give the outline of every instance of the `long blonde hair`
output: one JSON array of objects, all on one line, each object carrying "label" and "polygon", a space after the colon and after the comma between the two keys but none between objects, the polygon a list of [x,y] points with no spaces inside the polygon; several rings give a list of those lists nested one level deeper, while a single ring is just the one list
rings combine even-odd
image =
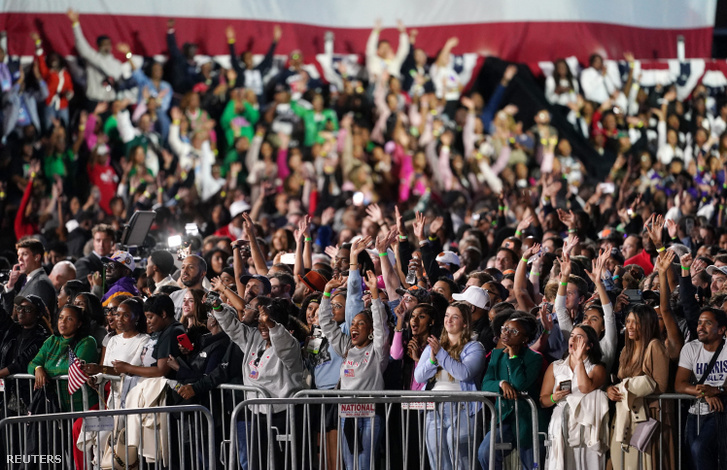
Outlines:
[{"label": "long blonde hair", "polygon": [[456,360],[460,361],[460,355],[466,344],[471,341],[471,321],[472,309],[466,302],[455,302],[448,306],[448,308],[455,308],[459,310],[463,318],[465,324],[464,329],[457,343],[455,344],[450,344],[448,332],[443,328],[440,338],[440,344],[442,348],[446,350],[451,357]]}]

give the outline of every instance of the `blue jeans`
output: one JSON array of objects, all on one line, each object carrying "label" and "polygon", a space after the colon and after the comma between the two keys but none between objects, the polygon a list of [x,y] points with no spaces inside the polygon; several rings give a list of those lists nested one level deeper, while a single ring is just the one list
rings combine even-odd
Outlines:
[{"label": "blue jeans", "polygon": [[[369,470],[371,467],[371,454],[372,446],[371,433],[372,419],[374,424],[373,434],[373,440],[374,460],[376,458],[381,432],[381,416],[377,415],[373,418],[357,418],[356,428],[358,437],[356,442],[351,442],[349,447],[344,427],[347,418],[340,418],[340,424],[341,428],[343,453],[345,466],[347,470],[354,470],[354,453],[358,454],[358,465],[357,470]],[[361,451],[357,452],[357,449],[353,446],[357,443]],[[354,421],[354,418],[348,418],[349,420]],[[351,449],[355,450],[352,453]]]},{"label": "blue jeans", "polygon": [[458,469],[470,469],[469,455],[470,441],[475,437],[474,416],[468,416],[468,407],[455,403],[442,403],[433,411],[426,412],[426,442],[428,455],[431,468],[438,468],[442,470],[449,470],[453,468],[456,460]]},{"label": "blue jeans", "polygon": [[[511,425],[503,422],[502,427],[502,439],[498,428],[494,429],[487,433],[484,440],[478,450],[478,459],[483,470],[489,470],[489,462],[490,440],[494,432],[496,443],[505,442],[509,442],[513,444],[513,450],[515,447],[516,441]],[[534,461],[533,448],[525,448],[521,446],[520,453],[520,458],[523,469],[528,470],[533,468]],[[495,450],[495,470],[501,470],[504,457],[512,451],[501,451]]]},{"label": "blue jeans", "polygon": [[716,470],[718,467],[718,417],[716,413],[709,413],[711,414],[699,417],[699,427],[697,424],[697,416],[692,414],[688,414],[686,425],[686,442],[689,447],[691,453],[693,468],[700,470]]},{"label": "blue jeans", "polygon": [[247,429],[250,424],[246,421],[239,421],[236,423],[237,429],[238,457],[240,465],[243,470],[247,470],[248,466],[247,437]]}]

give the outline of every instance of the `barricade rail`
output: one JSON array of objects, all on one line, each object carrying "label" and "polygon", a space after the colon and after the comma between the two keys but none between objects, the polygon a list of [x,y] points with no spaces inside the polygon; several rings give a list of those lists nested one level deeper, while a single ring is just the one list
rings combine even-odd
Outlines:
[{"label": "barricade rail", "polygon": [[[427,457],[437,460],[433,468],[442,468],[442,459],[450,459],[455,469],[479,468],[477,461],[481,438],[490,430],[497,429],[497,414],[493,402],[499,395],[486,392],[438,392],[394,391],[360,392],[303,390],[291,398],[280,399],[246,400],[234,409],[230,430],[231,437],[239,443],[236,449],[231,448],[228,460],[228,469],[244,468],[307,469],[343,468],[344,445],[349,447],[347,468],[366,470],[376,459],[377,448],[376,416],[380,414],[385,437],[382,468],[428,468]],[[346,419],[335,418],[336,437],[335,462],[330,460],[326,433],[333,430],[325,425],[330,406],[338,407]],[[490,439],[487,451],[489,467],[494,468],[496,450],[509,452],[511,448]],[[395,418],[396,407],[399,411],[403,433],[399,435],[388,426]],[[441,424],[446,413],[450,424],[448,434],[444,436]],[[417,453],[406,451],[407,443],[413,439],[418,445]],[[453,455],[442,455],[442,444],[445,440]],[[537,408],[529,397],[523,397],[530,405],[536,416]],[[345,429],[348,418],[353,420],[353,432]],[[394,451],[401,453],[402,461],[391,458]],[[409,428],[412,420],[417,428],[415,435]],[[236,439],[239,429],[246,434],[240,439]],[[537,447],[537,423],[533,433]],[[354,442],[346,442],[344,435],[352,438]],[[429,448],[425,449],[424,438],[429,441]],[[400,446],[393,441],[398,438],[402,439]],[[283,413],[282,420],[274,417]]]},{"label": "barricade rail", "polygon": [[[213,419],[209,409],[199,405],[179,405],[147,408],[69,412],[8,417],[0,421],[0,435],[7,446],[5,450],[7,468],[38,468],[67,469],[79,464],[84,468],[137,468],[143,461],[146,468],[214,469],[216,460],[213,440],[208,438],[214,431]],[[83,462],[74,463],[73,449],[80,445]],[[72,429],[80,427],[80,438],[73,437]],[[114,438],[111,445],[104,445],[110,437]],[[35,443],[29,448],[30,440]]]},{"label": "barricade rail", "polygon": [[[445,417],[460,416],[470,403],[478,407],[473,421],[457,420],[454,445],[458,447],[460,435],[466,443],[468,467],[476,468],[478,446],[488,431],[499,433],[501,439],[490,439],[489,464],[496,452],[506,453],[521,448],[519,420],[514,420],[514,442],[503,444],[499,415],[503,412],[494,405],[499,394],[485,392],[381,391],[303,390],[286,399],[274,399],[266,389],[235,384],[222,384],[213,392],[203,395],[194,409],[205,413],[192,419],[180,418],[168,432],[179,443],[199,450],[196,454],[205,457],[219,455],[219,461],[206,468],[213,468],[219,463],[226,468],[239,468],[240,460],[253,453],[259,462],[249,462],[249,468],[261,467],[334,469],[343,468],[343,445],[350,445],[343,436],[351,431],[338,416],[340,405],[365,405],[379,408],[382,441],[380,461],[388,468],[427,468],[428,452],[425,444],[430,426],[439,428]],[[34,374],[17,374],[5,378],[0,395],[4,420],[0,424],[0,444],[8,455],[17,450],[22,456],[27,448],[27,427],[32,423],[46,422],[50,445],[61,446],[67,454],[72,447],[72,418],[89,418],[95,430],[101,425],[97,418],[139,414],[139,410],[128,409],[120,410],[82,411],[26,416],[33,394]],[[653,462],[654,469],[684,468],[690,456],[681,450],[685,441],[685,412],[697,399],[692,395],[667,393],[645,397],[648,403],[658,403],[658,416],[652,416],[662,423]],[[528,405],[532,427],[533,463],[541,469],[543,460],[542,441],[548,446],[548,430],[538,429],[539,407],[531,397],[522,395],[515,403],[515,415],[519,417],[523,401]],[[361,432],[353,432],[353,452],[360,456],[361,439],[374,440],[374,427],[365,428],[371,435],[359,437]],[[284,411],[283,429],[266,417],[269,405]],[[185,413],[190,405],[154,407],[154,419],[161,413]],[[106,401],[102,385],[104,381],[119,381],[119,377],[101,375],[98,390],[101,404]],[[51,385],[59,396],[68,376],[51,378]],[[186,459],[182,452],[180,461],[191,469],[202,463]],[[364,415],[352,418],[356,430],[367,419]],[[85,386],[82,390],[84,409],[88,409],[89,398]],[[89,451],[85,457],[97,465],[100,457]],[[695,415],[698,435],[703,416]],[[446,437],[440,430],[435,440],[441,444]],[[444,456],[441,451],[436,456],[436,468]],[[375,457],[376,449],[369,445],[370,457]],[[275,445],[280,446],[280,456],[276,455]],[[467,425],[467,435],[459,432]],[[25,430],[15,425],[24,422]],[[621,447],[622,454],[628,451],[628,447]],[[517,459],[517,452],[513,452],[513,462]],[[263,457],[268,464],[259,465]],[[456,458],[453,467],[459,468]]]}]

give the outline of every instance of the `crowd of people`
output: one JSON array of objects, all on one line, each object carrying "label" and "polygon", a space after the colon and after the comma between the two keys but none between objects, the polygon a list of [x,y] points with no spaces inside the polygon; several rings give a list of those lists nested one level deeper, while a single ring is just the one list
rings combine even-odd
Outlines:
[{"label": "crowd of people", "polygon": [[[0,378],[19,373],[34,373],[36,389],[68,371],[69,349],[85,363],[89,387],[99,388],[98,374],[123,377],[100,403],[94,397],[86,406],[115,408],[134,404],[202,402],[219,383],[261,386],[275,397],[287,397],[302,389],[496,391],[501,428],[484,436],[475,463],[465,447],[479,409],[476,405],[427,411],[426,459],[445,468],[489,467],[489,440],[518,442],[521,465],[533,469],[532,418],[514,410],[522,391],[539,400],[540,430],[547,430],[545,468],[599,469],[609,458],[614,468],[677,468],[675,446],[684,444],[691,469],[714,469],[726,466],[725,381],[727,377],[727,230],[723,227],[727,192],[727,96],[698,85],[686,100],[677,100],[674,86],[642,88],[632,68],[623,84],[613,84],[599,54],[577,75],[560,59],[543,92],[550,105],[534,114],[535,125],[524,130],[520,109],[502,100],[519,71],[508,65],[491,97],[465,88],[452,53],[458,38],[449,39],[434,58],[416,46],[417,32],[399,24],[398,47],[379,39],[380,23],[371,32],[360,72],[332,65],[322,79],[311,78],[300,51],[291,51],[282,67],[273,60],[282,31],[275,26],[268,54],[259,62],[249,51],[237,56],[236,30],[225,30],[231,61],[229,70],[199,56],[192,42],[179,47],[173,19],[167,22],[168,61],[135,58],[129,45],[101,36],[89,45],[78,12],[67,12],[81,67],[73,68],[34,32],[36,54],[30,66],[8,56],[5,35],[0,50],[0,82],[3,110],[0,161],[0,262],[4,286],[0,295]],[[331,409],[324,414],[329,463],[335,464],[336,439],[342,438],[345,468],[370,468],[379,452],[383,416],[357,420],[358,429]],[[156,212],[154,223],[142,247],[117,246],[124,223],[138,210]],[[585,139],[612,168],[606,180],[594,179],[565,135]],[[695,397],[680,430],[676,404],[648,397],[669,391]],[[81,390],[70,396],[61,386],[61,409],[82,408]],[[286,407],[274,404],[264,419],[284,427]],[[77,469],[91,449],[74,446]],[[556,112],[571,127],[558,129],[550,121]],[[334,49],[334,35],[324,37],[327,54]],[[254,455],[241,456],[242,467],[253,466]]]}]

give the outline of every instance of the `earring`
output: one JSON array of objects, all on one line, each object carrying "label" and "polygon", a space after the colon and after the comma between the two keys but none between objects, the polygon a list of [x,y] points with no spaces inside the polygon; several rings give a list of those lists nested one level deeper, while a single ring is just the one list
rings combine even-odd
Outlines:
[{"label": "earring", "polygon": [[374,337],[373,333],[371,333],[368,335],[368,339],[372,341],[373,341]]}]

